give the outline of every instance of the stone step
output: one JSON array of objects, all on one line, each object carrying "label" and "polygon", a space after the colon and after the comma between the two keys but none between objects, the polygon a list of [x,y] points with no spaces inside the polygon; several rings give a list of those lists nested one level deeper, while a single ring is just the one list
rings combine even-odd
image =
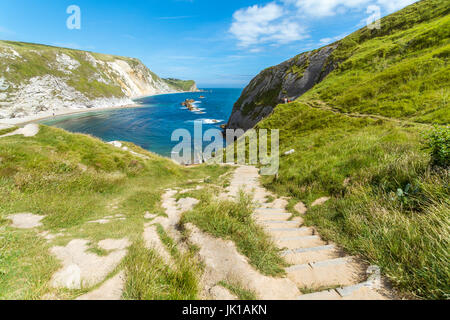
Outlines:
[{"label": "stone step", "polygon": [[380,292],[373,288],[371,282],[364,282],[355,285],[331,290],[327,290],[313,293],[309,294],[302,295],[297,299],[300,300],[308,301],[315,300],[386,300],[389,298]]},{"label": "stone step", "polygon": [[327,246],[322,246],[307,248],[297,248],[289,250],[284,251],[282,254],[284,258],[287,262],[291,264],[298,265],[336,259],[342,256],[342,252],[333,245],[325,245]]},{"label": "stone step", "polygon": [[308,228],[304,227],[305,228],[272,228],[268,229],[268,231],[272,236],[277,238],[293,236],[310,236],[314,234],[314,230],[312,228]]},{"label": "stone step", "polygon": [[265,228],[267,232],[270,232],[270,229],[275,228],[296,228],[300,227],[300,223],[295,221],[290,221],[278,220],[280,221],[274,220],[268,220],[262,221],[264,220],[258,220],[257,222]]},{"label": "stone step", "polygon": [[336,290],[325,290],[327,291],[313,292],[315,293],[305,294],[298,297],[298,300],[305,301],[311,301],[320,300],[318,301],[324,300],[322,301],[329,300],[342,300],[342,298],[338,293]]},{"label": "stone step", "polygon": [[275,239],[275,243],[281,248],[293,249],[304,248],[308,248],[312,247],[323,246],[327,244],[318,236],[313,235],[311,236],[289,237]]},{"label": "stone step", "polygon": [[256,210],[254,211],[254,215],[262,216],[267,215],[287,215],[292,216],[292,214],[286,211],[281,209],[277,209],[277,210],[264,211]]},{"label": "stone step", "polygon": [[276,213],[270,214],[255,214],[254,216],[256,220],[261,221],[267,221],[288,220],[291,216],[291,214],[289,213]]},{"label": "stone step", "polygon": [[369,281],[355,285],[336,289],[336,290],[342,298],[344,300],[387,300],[390,298],[379,291],[372,287],[372,285]]},{"label": "stone step", "polygon": [[312,289],[324,287],[343,286],[352,286],[361,282],[365,273],[364,266],[356,261],[354,257],[345,257],[336,259],[328,260],[307,264],[297,265],[287,268],[288,278],[295,282],[300,287]]},{"label": "stone step", "polygon": [[257,212],[264,213],[283,212],[287,212],[283,209],[277,208],[269,208],[261,207],[254,210]]}]

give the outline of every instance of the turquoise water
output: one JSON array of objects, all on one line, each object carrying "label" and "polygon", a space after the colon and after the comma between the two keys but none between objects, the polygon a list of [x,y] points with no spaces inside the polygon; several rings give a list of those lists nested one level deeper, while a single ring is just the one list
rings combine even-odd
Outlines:
[{"label": "turquoise water", "polygon": [[[172,148],[179,142],[171,142],[171,136],[173,131],[180,128],[189,130],[193,138],[194,121],[199,120],[203,121],[203,131],[213,128],[220,129],[220,125],[227,122],[234,104],[240,96],[242,89],[205,89],[206,92],[173,94],[153,96],[135,100],[143,107],[128,109],[121,109],[91,112],[45,120],[40,123],[61,128],[71,132],[90,134],[108,142],[117,140],[132,142],[148,150],[170,158]],[[193,99],[197,101],[196,106],[205,113],[193,113],[180,105],[186,99]],[[220,123],[211,123],[212,119],[220,120]],[[199,98],[204,95],[204,99]]]}]

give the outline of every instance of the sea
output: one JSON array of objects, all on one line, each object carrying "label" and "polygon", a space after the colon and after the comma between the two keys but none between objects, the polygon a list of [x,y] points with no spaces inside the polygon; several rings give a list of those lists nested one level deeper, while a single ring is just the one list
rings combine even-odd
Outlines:
[{"label": "sea", "polygon": [[[106,142],[115,141],[124,141],[131,142],[145,149],[166,157],[170,157],[174,146],[180,142],[171,140],[172,134],[176,129],[185,129],[189,131],[194,139],[194,122],[202,122],[203,132],[212,128],[220,129],[221,125],[226,124],[231,114],[234,103],[239,99],[242,89],[219,88],[205,88],[202,92],[169,94],[146,97],[134,100],[139,107],[105,110],[68,115],[44,120],[39,123],[64,129],[70,132],[88,134],[99,138]],[[193,99],[197,111],[193,112],[180,104],[187,99]]]}]

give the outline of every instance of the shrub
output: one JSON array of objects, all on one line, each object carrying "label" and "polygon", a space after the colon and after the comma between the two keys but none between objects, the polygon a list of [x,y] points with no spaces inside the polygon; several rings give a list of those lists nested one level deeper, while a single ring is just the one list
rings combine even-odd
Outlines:
[{"label": "shrub", "polygon": [[450,140],[450,126],[444,127],[436,127],[427,135],[426,140],[427,146],[431,152],[431,157],[432,165],[442,167],[447,169],[450,165],[450,154],[449,150]]}]

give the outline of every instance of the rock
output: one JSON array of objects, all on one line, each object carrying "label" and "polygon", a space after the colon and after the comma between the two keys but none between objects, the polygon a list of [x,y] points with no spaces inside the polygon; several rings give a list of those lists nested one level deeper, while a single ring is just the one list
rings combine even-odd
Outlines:
[{"label": "rock", "polygon": [[88,222],[90,223],[105,224],[107,224],[111,222],[109,219],[98,219],[100,220],[90,221]]},{"label": "rock", "polygon": [[263,71],[256,77],[251,82],[244,90],[240,98],[235,104],[231,115],[227,125],[227,129],[242,129],[247,130],[252,128],[263,119],[272,113],[274,109],[278,104],[283,103],[285,99],[294,100],[301,96],[317,84],[321,82],[328,74],[334,70],[335,65],[329,62],[329,58],[338,45],[333,44],[312,52],[307,52],[297,56],[274,67],[269,68]]},{"label": "rock", "polygon": [[109,251],[116,250],[122,250],[128,248],[131,244],[129,240],[125,238],[126,239],[109,239],[103,240],[98,243],[98,246],[102,249]]},{"label": "rock", "polygon": [[295,153],[295,149],[292,149],[284,153],[284,155],[290,155]]},{"label": "rock", "polygon": [[195,226],[189,223],[184,226],[189,232],[189,241],[200,248],[198,255],[204,264],[204,273],[202,279],[203,286],[206,288],[213,288],[218,283],[222,281],[245,284],[245,288],[254,292],[262,300],[295,300],[300,294],[298,287],[290,280],[286,278],[276,278],[263,275],[252,267],[249,263],[247,258],[240,253],[233,242],[214,237],[203,232]]},{"label": "rock", "polygon": [[[0,76],[1,116],[5,114],[7,118],[21,118],[34,116],[38,114],[49,116],[55,113],[64,113],[65,110],[118,107],[135,104],[132,99],[139,97],[165,93],[182,92],[185,81],[178,80],[180,87],[176,87],[152,73],[142,62],[136,59],[94,55],[88,52],[76,51],[76,54],[71,54],[70,49],[33,45],[11,43],[7,45],[3,43],[0,47],[0,59],[5,66],[6,71]],[[17,77],[17,73],[8,72],[13,64],[18,68],[28,69],[31,60],[34,64],[50,70],[47,74],[33,77],[21,76]],[[87,86],[83,91],[71,86],[72,81],[77,81],[81,77],[89,83],[96,81],[115,91],[113,98],[105,94],[95,86]],[[190,81],[190,90],[194,91],[198,90],[194,81]],[[41,52],[52,55],[54,59],[49,62]],[[81,70],[80,66],[88,64],[91,68]],[[20,46],[21,55],[14,50],[15,46]]]},{"label": "rock", "polygon": [[150,213],[151,212],[146,212],[144,216],[144,218],[149,220],[154,218],[158,215],[154,214]]},{"label": "rock", "polygon": [[55,275],[52,282],[54,287],[66,288],[73,290],[77,289],[81,289],[81,270],[77,264],[71,264],[63,269]]},{"label": "rock", "polygon": [[117,148],[122,148],[122,143],[118,141],[112,141],[107,143]]},{"label": "rock", "polygon": [[307,209],[306,205],[302,202],[299,202],[299,203],[295,205],[294,209],[299,213],[302,215],[306,214],[307,210]]},{"label": "rock", "polygon": [[324,204],[331,199],[328,197],[323,197],[321,198],[320,198],[314,201],[311,205],[311,207],[319,206]]},{"label": "rock", "polygon": [[108,301],[114,301],[121,300],[122,295],[125,284],[125,274],[123,271],[118,274],[112,278],[108,280],[101,286],[97,289],[93,291],[79,297],[75,300],[86,300],[99,301],[103,300]]},{"label": "rock", "polygon": [[78,163],[77,166],[80,170],[80,171],[85,172],[88,170],[88,167],[85,165],[81,163]]},{"label": "rock", "polygon": [[29,124],[24,127],[16,130],[10,133],[4,135],[0,137],[5,137],[17,135],[22,135],[25,137],[31,137],[36,136],[39,132],[39,125],[35,124]]},{"label": "rock", "polygon": [[47,240],[48,241],[50,241],[58,237],[61,237],[65,235],[63,233],[53,234],[52,234],[48,231],[46,231],[39,234],[39,236],[40,236]]},{"label": "rock", "polygon": [[91,287],[103,281],[120,263],[128,251],[123,247],[128,244],[125,239],[121,241],[115,240],[105,240],[105,242],[100,242],[105,248],[119,248],[110,253],[106,256],[99,256],[94,253],[88,252],[89,246],[89,240],[76,239],[68,243],[66,247],[59,246],[51,248],[50,252],[61,261],[63,267],[52,276],[51,285],[56,288],[80,289],[82,287]]},{"label": "rock", "polygon": [[227,301],[238,300],[238,298],[231,293],[225,288],[221,286],[213,286],[209,291],[211,298],[211,299],[216,300]]},{"label": "rock", "polygon": [[179,208],[182,212],[185,212],[190,210],[196,205],[199,203],[199,200],[192,198],[183,198],[179,200],[178,200],[177,204]]},{"label": "rock", "polygon": [[11,220],[12,220],[12,227],[22,229],[30,229],[42,226],[41,220],[44,219],[44,216],[35,215],[30,213],[19,213],[21,214],[16,214],[8,216],[7,218]]}]

